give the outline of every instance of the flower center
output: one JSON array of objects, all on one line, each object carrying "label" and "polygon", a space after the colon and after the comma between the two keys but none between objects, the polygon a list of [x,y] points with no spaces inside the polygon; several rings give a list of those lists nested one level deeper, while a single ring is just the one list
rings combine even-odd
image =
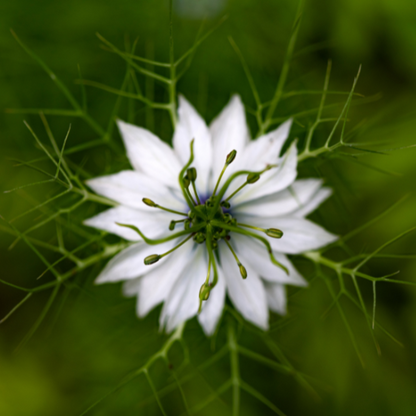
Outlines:
[{"label": "flower center", "polygon": [[[169,230],[174,231],[177,223],[183,223],[183,230],[160,239],[149,239],[135,226],[127,224],[117,224],[135,230],[143,239],[147,243],[153,245],[159,244],[185,236],[186,238],[173,248],[162,254],[154,254],[145,258],[143,262],[147,265],[154,264],[162,258],[170,254],[191,239],[198,244],[205,244],[209,259],[206,279],[201,287],[199,297],[201,311],[202,302],[208,299],[210,292],[215,286],[218,280],[217,262],[219,257],[214,255],[214,251],[218,249],[218,241],[223,240],[235,259],[241,275],[244,280],[247,276],[247,272],[230,243],[232,233],[244,235],[257,239],[266,247],[272,263],[288,272],[287,268],[277,261],[274,256],[269,241],[258,232],[261,232],[272,238],[280,238],[284,235],[281,230],[274,228],[263,229],[252,225],[239,223],[231,214],[229,201],[246,186],[252,185],[258,181],[263,173],[275,167],[275,165],[269,165],[261,171],[254,172],[250,171],[239,171],[232,174],[220,188],[220,184],[225,171],[234,160],[237,154],[235,149],[227,155],[225,163],[216,183],[213,193],[208,199],[199,197],[196,187],[197,171],[194,167],[190,167],[193,161],[193,140],[190,147],[191,153],[188,162],[181,171],[179,175],[179,184],[190,211],[186,213],[181,212],[164,207],[147,198],[143,198],[143,203],[149,206],[184,216],[183,220],[172,220],[169,225]],[[229,187],[234,180],[242,175],[246,175],[246,181],[226,198],[224,198]]]}]

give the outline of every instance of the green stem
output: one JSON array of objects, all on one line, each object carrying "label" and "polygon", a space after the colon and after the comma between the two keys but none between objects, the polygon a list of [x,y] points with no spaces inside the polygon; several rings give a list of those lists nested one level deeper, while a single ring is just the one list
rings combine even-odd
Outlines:
[{"label": "green stem", "polygon": [[249,183],[247,182],[246,182],[242,185],[236,190],[228,197],[227,198],[225,201],[228,201],[242,189]]},{"label": "green stem", "polygon": [[176,246],[170,250],[161,255],[160,254],[160,258],[162,258],[168,255],[174,251],[176,250],[183,245],[193,237],[193,235],[191,234],[184,240]]},{"label": "green stem", "polygon": [[197,201],[199,205],[201,205],[201,201],[200,201],[196,188],[195,183],[196,182],[192,181],[192,185]]}]

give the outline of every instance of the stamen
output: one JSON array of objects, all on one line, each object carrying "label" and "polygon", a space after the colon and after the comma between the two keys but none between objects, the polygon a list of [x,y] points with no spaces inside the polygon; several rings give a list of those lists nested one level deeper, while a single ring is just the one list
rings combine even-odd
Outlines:
[{"label": "stamen", "polygon": [[158,208],[163,210],[169,212],[180,215],[187,216],[189,215],[185,213],[184,213],[174,210],[166,208],[157,204],[148,198],[143,198],[142,200],[145,205],[152,207]]},{"label": "stamen", "polygon": [[197,172],[195,168],[191,168],[187,170],[187,175],[192,184],[193,189],[197,200],[199,205],[201,205],[201,202],[198,195],[196,188],[195,183],[197,176]]},{"label": "stamen", "polygon": [[225,241],[228,247],[232,253],[236,261],[240,271],[240,273],[243,279],[246,279],[247,277],[247,272],[245,268],[241,263],[238,258],[235,252],[228,241],[226,239]]},{"label": "stamen", "polygon": [[157,262],[162,258],[166,256],[176,250],[192,238],[192,235],[189,235],[187,238],[177,245],[170,250],[160,255],[155,254],[148,256],[144,259],[144,263],[145,265],[149,265],[153,264]]},{"label": "stamen", "polygon": [[260,179],[260,175],[256,173],[250,173],[247,177],[246,182],[242,185],[236,190],[224,201],[222,202],[226,202],[239,192],[242,188],[243,189],[246,185],[253,184],[259,180]]},{"label": "stamen", "polygon": [[288,269],[282,264],[275,259],[270,243],[267,239],[257,234],[232,225],[226,224],[220,221],[215,220],[211,220],[212,226],[220,227],[225,229],[231,231],[251,237],[255,238],[262,242],[266,247],[268,251],[272,263],[279,267],[283,270],[289,275]]},{"label": "stamen", "polygon": [[180,237],[184,235],[192,234],[197,232],[204,227],[206,227],[204,223],[199,224],[186,230],[184,230],[160,239],[151,239],[147,237],[142,233],[140,229],[133,225],[128,224],[124,224],[116,222],[117,225],[124,227],[129,228],[137,232],[143,239],[147,244],[152,245],[157,245],[174,239]]},{"label": "stamen", "polygon": [[209,258],[209,262],[212,266],[214,274],[212,283],[207,286],[205,283],[205,289],[200,291],[200,297],[199,295],[200,300],[199,313],[200,313],[202,306],[202,302],[207,295],[216,285],[218,281],[218,272],[214,254],[212,246],[212,227],[209,223],[206,227],[206,246],[208,253]]},{"label": "stamen", "polygon": [[200,313],[202,308],[202,302],[208,300],[210,293],[210,288],[209,281],[211,265],[211,261],[209,259],[207,275],[205,283],[201,286],[199,294],[199,306],[198,313]]},{"label": "stamen", "polygon": [[226,169],[234,160],[237,154],[237,150],[233,150],[227,155],[225,164],[220,174],[213,192],[213,196],[217,195],[216,194],[217,189],[219,185],[223,175]]},{"label": "stamen", "polygon": [[238,226],[241,226],[249,228],[263,232],[270,237],[280,239],[283,235],[283,231],[279,230],[280,229],[272,228],[266,229],[250,225],[247,224],[237,223]]},{"label": "stamen", "polygon": [[256,172],[248,171],[240,171],[236,172],[230,176],[222,187],[218,194],[219,195],[215,198],[216,202],[214,206],[213,212],[214,212],[218,209],[223,197],[233,180],[235,180],[238,176],[245,175],[255,174],[260,175],[269,170],[272,168],[276,167],[278,165],[268,165],[266,168],[261,171]]},{"label": "stamen", "polygon": [[172,231],[174,230],[177,223],[181,223],[186,221],[186,219],[182,219],[184,220],[173,220],[171,221],[169,226],[169,230]]},{"label": "stamen", "polygon": [[186,171],[189,167],[193,161],[194,157],[193,148],[194,142],[194,138],[190,143],[190,155],[189,159],[187,163],[182,169],[179,174],[178,179],[180,187],[182,191],[184,197],[187,202],[189,207],[191,211],[195,211],[194,205],[195,206],[196,205],[192,198],[190,196],[186,191],[187,188],[185,187],[184,180],[184,176]]}]

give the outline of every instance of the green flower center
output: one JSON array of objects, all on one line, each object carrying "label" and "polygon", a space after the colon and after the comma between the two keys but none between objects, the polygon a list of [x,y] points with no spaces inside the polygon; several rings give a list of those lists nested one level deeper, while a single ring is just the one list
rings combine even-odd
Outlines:
[{"label": "green flower center", "polygon": [[[161,206],[147,198],[143,198],[143,203],[149,206],[184,216],[183,220],[171,220],[168,229],[173,232],[177,223],[184,223],[184,229],[160,239],[148,239],[136,226],[118,223],[118,225],[132,229],[138,233],[147,244],[154,245],[161,244],[185,236],[183,240],[172,249],[162,254],[154,254],[145,258],[143,262],[147,265],[154,264],[180,247],[191,239],[198,244],[205,244],[208,254],[209,261],[206,279],[201,287],[199,295],[201,311],[202,302],[208,299],[210,292],[215,286],[218,280],[217,262],[219,257],[213,254],[218,247],[218,241],[223,240],[235,259],[241,275],[244,280],[247,276],[247,272],[230,243],[232,233],[248,236],[261,242],[267,248],[271,262],[288,273],[287,268],[277,261],[274,256],[269,241],[258,233],[258,230],[273,238],[280,238],[284,235],[281,230],[274,228],[263,229],[252,225],[239,223],[228,211],[231,206],[229,200],[233,198],[241,189],[258,181],[263,173],[275,167],[275,165],[269,165],[261,171],[256,172],[250,171],[239,171],[232,174],[219,189],[222,177],[226,169],[235,159],[237,153],[235,149],[227,155],[225,164],[220,174],[212,195],[202,204],[194,184],[197,178],[197,172],[194,167],[190,167],[193,161],[193,140],[190,146],[190,158],[179,174],[179,185],[190,210],[187,214]],[[223,199],[232,182],[237,178],[246,175],[246,181],[230,195],[225,199]],[[214,275],[211,280],[211,268]]]}]

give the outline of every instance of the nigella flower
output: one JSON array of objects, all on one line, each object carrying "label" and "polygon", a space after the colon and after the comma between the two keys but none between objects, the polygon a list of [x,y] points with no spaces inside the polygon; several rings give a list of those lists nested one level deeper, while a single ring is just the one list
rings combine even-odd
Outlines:
[{"label": "nigella flower", "polygon": [[96,192],[120,204],[88,220],[84,224],[116,234],[134,243],[110,260],[97,279],[97,283],[124,281],[124,293],[128,296],[138,296],[137,313],[141,318],[163,301],[160,325],[170,331],[183,322],[196,315],[206,334],[213,334],[222,313],[226,295],[245,319],[263,329],[268,329],[269,309],[284,315],[286,308],[285,284],[303,286],[307,283],[284,254],[296,254],[321,247],[335,240],[335,236],[304,218],[330,195],[330,190],[322,187],[322,181],[317,179],[295,180],[297,175],[297,150],[295,141],[281,157],[280,154],[291,128],[291,120],[254,141],[250,140],[244,109],[239,97],[235,95],[208,128],[197,112],[182,96],[179,100],[178,121],[174,134],[172,148],[146,129],[119,121],[118,125],[133,169],[89,180],[88,185]]}]

